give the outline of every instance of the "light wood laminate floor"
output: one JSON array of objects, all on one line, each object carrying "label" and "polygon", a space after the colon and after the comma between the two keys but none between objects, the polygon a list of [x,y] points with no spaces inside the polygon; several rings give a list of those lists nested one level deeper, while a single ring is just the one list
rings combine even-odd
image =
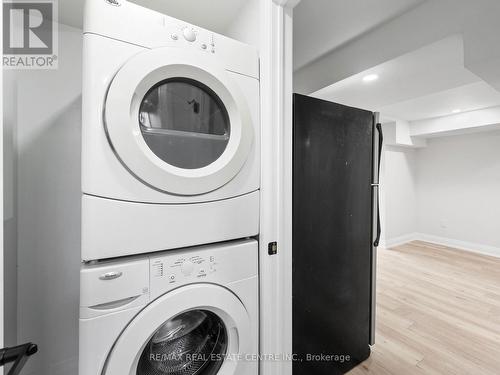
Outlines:
[{"label": "light wood laminate floor", "polygon": [[462,251],[419,241],[415,241],[389,250],[379,250],[378,264],[377,319],[377,331],[376,344],[369,359],[350,372],[349,375],[372,374],[408,375],[415,374],[447,374],[500,375],[500,259]]}]

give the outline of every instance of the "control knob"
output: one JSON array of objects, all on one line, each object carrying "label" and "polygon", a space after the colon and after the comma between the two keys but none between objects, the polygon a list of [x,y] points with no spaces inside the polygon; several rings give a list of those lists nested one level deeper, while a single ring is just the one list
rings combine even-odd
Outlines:
[{"label": "control knob", "polygon": [[183,30],[183,35],[186,41],[187,40],[188,42],[192,42],[196,41],[196,35],[195,31],[192,28],[186,27]]},{"label": "control knob", "polygon": [[182,272],[185,276],[187,276],[191,275],[194,269],[194,264],[189,260],[188,260],[183,263],[182,264],[181,268]]}]

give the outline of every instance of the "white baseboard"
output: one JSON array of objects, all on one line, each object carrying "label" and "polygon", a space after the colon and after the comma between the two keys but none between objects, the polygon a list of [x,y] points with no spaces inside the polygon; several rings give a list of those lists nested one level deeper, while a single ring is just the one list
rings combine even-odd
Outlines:
[{"label": "white baseboard", "polygon": [[395,247],[412,241],[423,241],[458,249],[475,253],[492,256],[500,258],[500,248],[487,245],[469,242],[453,239],[432,235],[421,233],[411,233],[409,234],[394,238],[385,240],[385,248]]},{"label": "white baseboard", "polygon": [[387,239],[385,239],[385,242],[380,246],[383,247],[388,248],[397,246],[413,241],[418,240],[418,233],[412,233],[393,238]]},{"label": "white baseboard", "polygon": [[480,254],[492,256],[500,258],[500,248],[482,244],[469,242],[453,239],[441,237],[433,235],[418,233],[417,236],[417,240],[434,243],[436,244],[463,250]]}]

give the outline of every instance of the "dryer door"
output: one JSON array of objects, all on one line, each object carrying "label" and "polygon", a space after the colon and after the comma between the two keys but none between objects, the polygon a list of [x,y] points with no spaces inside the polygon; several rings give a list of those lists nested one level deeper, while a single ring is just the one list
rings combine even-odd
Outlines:
[{"label": "dryer door", "polygon": [[250,332],[250,321],[246,310],[241,302],[233,293],[222,287],[211,284],[195,284],[182,287],[166,294],[149,305],[131,321],[121,334],[108,357],[102,375],[240,375],[245,374],[245,358],[252,346]]},{"label": "dryer door", "polygon": [[115,76],[110,86],[106,100],[104,120],[109,141],[117,156],[128,170],[144,183],[158,190],[178,195],[194,195],[206,193],[225,185],[240,171],[250,152],[253,140],[253,126],[247,103],[237,86],[224,69],[218,66],[214,57],[202,52],[187,51],[179,48],[159,48],[139,54],[126,63]]}]

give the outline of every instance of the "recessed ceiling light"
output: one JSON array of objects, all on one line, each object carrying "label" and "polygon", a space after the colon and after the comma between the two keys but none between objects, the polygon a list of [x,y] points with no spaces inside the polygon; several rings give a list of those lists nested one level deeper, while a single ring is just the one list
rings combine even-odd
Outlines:
[{"label": "recessed ceiling light", "polygon": [[451,111],[453,112],[451,113],[455,114],[459,113],[463,110],[459,109],[455,109]]},{"label": "recessed ceiling light", "polygon": [[363,79],[364,82],[372,82],[378,80],[379,76],[376,74],[371,74],[364,76]]}]

